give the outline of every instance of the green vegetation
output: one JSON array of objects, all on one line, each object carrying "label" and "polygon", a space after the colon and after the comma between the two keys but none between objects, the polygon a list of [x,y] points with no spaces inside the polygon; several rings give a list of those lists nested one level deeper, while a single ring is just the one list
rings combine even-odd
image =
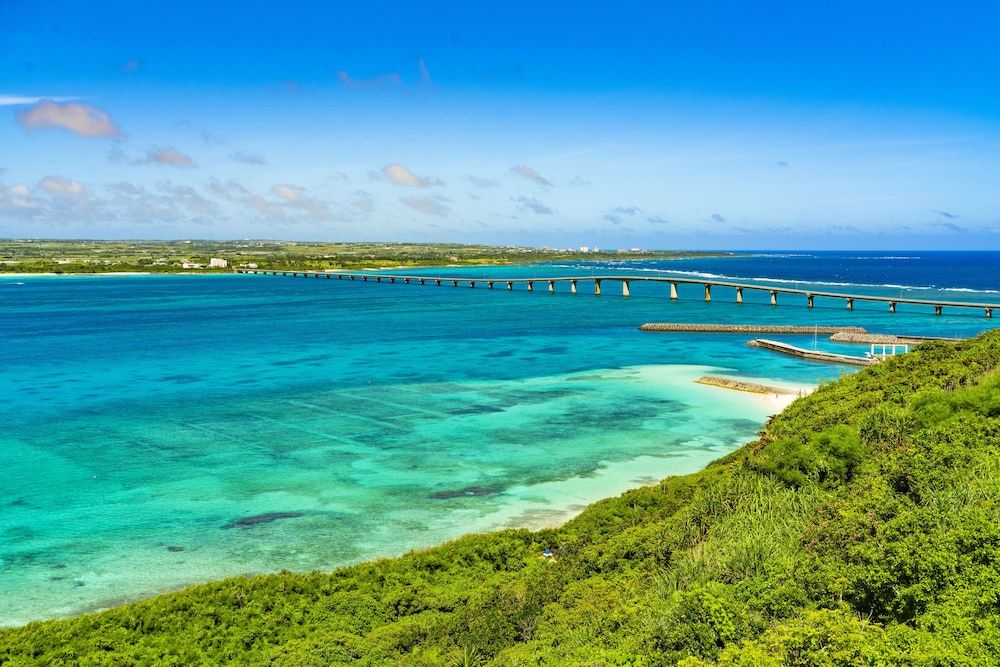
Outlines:
[{"label": "green vegetation", "polygon": [[[229,271],[237,267],[256,264],[258,268],[286,270],[357,269],[404,266],[508,264],[577,259],[619,259],[624,256],[647,258],[674,258],[700,256],[717,256],[723,253],[656,251],[618,251],[594,253],[512,246],[501,247],[459,244],[331,243],[256,241],[112,241],[0,240],[0,272],[39,273],[74,273],[141,272],[167,273],[199,271]],[[214,256],[228,261],[229,268],[211,269],[208,262]],[[184,269],[184,261],[200,266],[196,269]]]},{"label": "green vegetation", "polygon": [[96,614],[0,632],[0,664],[47,664],[492,665],[955,665],[997,664],[1000,649],[1000,331],[958,345],[936,342],[820,388],[768,422],[757,440],[696,474],[672,478],[595,504],[561,528],[537,532],[513,531],[471,536],[426,551],[322,573],[237,578],[194,587]]}]

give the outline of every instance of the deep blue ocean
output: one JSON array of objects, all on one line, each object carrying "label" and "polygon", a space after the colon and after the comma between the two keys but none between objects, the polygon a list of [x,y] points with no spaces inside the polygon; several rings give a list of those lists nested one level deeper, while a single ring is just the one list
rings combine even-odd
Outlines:
[{"label": "deep blue ocean", "polygon": [[[781,408],[781,400],[695,384],[702,374],[730,375],[801,390],[857,369],[802,361],[745,346],[751,335],[642,333],[637,326],[652,321],[861,325],[873,331],[964,337],[995,325],[978,311],[948,309],[938,318],[926,307],[904,307],[890,315],[883,304],[859,304],[850,312],[838,300],[820,299],[808,310],[803,296],[782,296],[776,308],[755,292],[736,306],[731,290],[717,289],[707,304],[698,285],[681,285],[679,301],[670,301],[663,283],[634,283],[629,299],[607,283],[600,298],[584,282],[575,296],[561,283],[556,293],[494,290],[264,276],[3,276],[0,281],[0,625],[78,613],[199,581],[253,572],[323,569],[434,544],[465,533],[511,526],[536,527],[563,521],[591,501],[673,474],[694,471],[752,438],[764,420]],[[503,278],[626,273],[711,277],[832,291],[1000,303],[1000,253],[906,252],[756,253],[750,256],[663,261],[568,262],[516,267],[425,269],[410,272]],[[771,336],[806,346],[862,354],[866,348],[832,343],[819,336]]]}]

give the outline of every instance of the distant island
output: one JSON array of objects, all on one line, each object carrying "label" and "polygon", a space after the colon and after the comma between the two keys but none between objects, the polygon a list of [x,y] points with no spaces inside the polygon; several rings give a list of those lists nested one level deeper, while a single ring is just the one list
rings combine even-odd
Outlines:
[{"label": "distant island", "polygon": [[465,266],[516,264],[565,260],[660,259],[731,256],[736,253],[689,251],[669,251],[634,248],[607,250],[585,247],[568,249],[435,243],[339,243],[272,241],[266,240],[222,241],[191,240],[175,241],[35,240],[9,240],[0,240],[0,273],[54,274],[119,273],[138,272],[151,273],[226,272],[239,268],[319,270],[456,265]]}]

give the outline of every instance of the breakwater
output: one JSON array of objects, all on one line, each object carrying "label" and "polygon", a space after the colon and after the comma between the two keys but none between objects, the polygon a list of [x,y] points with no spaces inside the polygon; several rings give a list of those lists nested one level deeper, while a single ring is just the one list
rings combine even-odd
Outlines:
[{"label": "breakwater", "polygon": [[880,334],[842,330],[831,335],[829,339],[834,342],[869,344],[881,344],[914,345],[929,341],[960,342],[961,338],[954,338],[908,335],[902,334]]},{"label": "breakwater", "polygon": [[703,376],[696,380],[699,384],[724,388],[751,393],[774,395],[795,395],[799,393],[786,388],[773,386],[718,376]]}]

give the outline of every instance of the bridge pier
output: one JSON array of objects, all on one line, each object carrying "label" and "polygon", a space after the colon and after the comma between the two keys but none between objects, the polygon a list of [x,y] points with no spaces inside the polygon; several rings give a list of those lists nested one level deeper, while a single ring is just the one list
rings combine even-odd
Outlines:
[{"label": "bridge pier", "polygon": [[494,281],[487,281],[487,284],[489,289],[493,289],[494,287]]},{"label": "bridge pier", "polygon": [[891,313],[895,313],[896,311],[896,302],[889,301],[889,312]]},{"label": "bridge pier", "polygon": [[770,294],[770,305],[775,306],[777,305],[777,291],[771,289]]},{"label": "bridge pier", "polygon": [[527,284],[527,291],[531,292],[532,290],[533,292],[533,281],[528,281]]},{"label": "bridge pier", "polygon": [[677,300],[678,298],[677,284],[672,282],[670,284],[670,300]]},{"label": "bridge pier", "polygon": [[992,318],[992,308],[985,308],[985,317],[989,319]]},{"label": "bridge pier", "polygon": [[940,305],[936,305],[935,308],[935,315],[939,316],[943,315],[942,314],[943,307]]},{"label": "bridge pier", "polygon": [[630,297],[630,284],[628,280],[622,280],[622,293],[623,297]]},{"label": "bridge pier", "polygon": [[450,281],[452,282],[452,287],[457,287],[459,281],[455,280]]},{"label": "bridge pier", "polygon": [[548,289],[549,293],[554,293],[554,281],[549,280],[551,281],[548,281]]},{"label": "bridge pier", "polygon": [[707,283],[704,286],[704,298],[706,302],[711,302],[711,285]]},{"label": "bridge pier", "polygon": [[571,294],[577,294],[577,281],[572,279],[571,284]]},{"label": "bridge pier", "polygon": [[808,293],[807,298],[807,307],[809,308],[813,308],[814,306],[814,295]]},{"label": "bridge pier", "polygon": [[376,282],[379,283],[381,282],[381,277],[379,276],[376,277]]},{"label": "bridge pier", "polygon": [[738,304],[742,304],[743,302],[743,289],[744,288],[740,287],[736,289],[736,303]]},{"label": "bridge pier", "polygon": [[404,278],[404,284],[408,284],[410,283],[410,279],[408,278]]},{"label": "bridge pier", "polygon": [[470,280],[469,283],[469,287],[471,288],[475,288],[475,281]]},{"label": "bridge pier", "polygon": [[595,279],[594,282],[594,287],[596,297],[601,295],[601,280],[599,279]]},{"label": "bridge pier", "polygon": [[507,281],[506,284],[506,288],[507,290],[511,290],[513,289],[511,281]]},{"label": "bridge pier", "polygon": [[847,309],[849,310],[853,310],[854,306],[854,299],[852,298],[848,298],[847,300],[846,298]]},{"label": "bridge pier", "polygon": [[419,285],[423,286],[424,284],[425,286],[425,279],[421,278],[420,280],[419,278]]}]

